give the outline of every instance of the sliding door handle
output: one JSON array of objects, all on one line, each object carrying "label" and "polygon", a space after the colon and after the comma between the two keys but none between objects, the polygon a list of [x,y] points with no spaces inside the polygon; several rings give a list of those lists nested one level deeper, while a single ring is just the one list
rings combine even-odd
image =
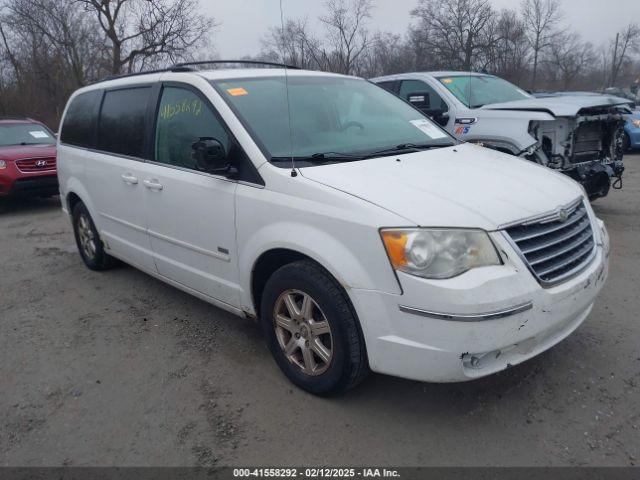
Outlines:
[{"label": "sliding door handle", "polygon": [[121,177],[124,182],[128,184],[134,185],[138,184],[138,178],[129,173],[126,173],[121,175]]},{"label": "sliding door handle", "polygon": [[147,188],[154,191],[159,191],[163,190],[163,185],[159,183],[159,181],[155,179],[146,179],[148,180],[143,180],[143,183],[145,186]]}]

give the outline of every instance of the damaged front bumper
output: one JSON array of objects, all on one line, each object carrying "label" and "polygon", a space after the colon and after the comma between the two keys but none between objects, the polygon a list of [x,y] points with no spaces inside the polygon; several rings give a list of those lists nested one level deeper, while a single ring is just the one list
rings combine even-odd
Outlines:
[{"label": "damaged front bumper", "polygon": [[449,280],[428,280],[400,273],[398,275],[404,294],[397,295],[368,290],[351,290],[350,296],[361,321],[371,368],[377,372],[421,381],[444,382],[464,381],[486,376],[522,362],[548,349],[572,333],[587,317],[608,273],[608,238],[603,226],[594,258],[584,270],[566,282],[547,288],[541,286],[498,231],[491,234],[498,248],[506,257],[505,265],[479,268]]},{"label": "damaged front bumper", "polygon": [[560,117],[552,121],[535,121],[530,124],[529,133],[538,141],[520,154],[522,156],[546,166],[560,171],[581,183],[591,200],[606,196],[611,188],[621,188],[624,169],[623,158],[623,132],[625,120],[621,111],[610,109],[591,109],[576,117]]}]

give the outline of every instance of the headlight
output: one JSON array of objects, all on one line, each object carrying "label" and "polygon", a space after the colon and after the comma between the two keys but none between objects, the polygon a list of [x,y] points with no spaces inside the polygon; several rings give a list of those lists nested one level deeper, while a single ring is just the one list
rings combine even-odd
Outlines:
[{"label": "headlight", "polygon": [[494,246],[487,233],[481,230],[433,229],[386,229],[381,231],[382,238],[390,260],[394,269],[413,275],[433,279],[443,279],[450,278],[463,273],[473,268],[492,265],[500,265],[501,261]]},{"label": "headlight", "polygon": [[6,162],[4,160],[0,160],[0,169],[5,169],[6,167]]},{"label": "headlight", "polygon": [[636,128],[640,128],[640,119],[632,119],[631,122]]}]

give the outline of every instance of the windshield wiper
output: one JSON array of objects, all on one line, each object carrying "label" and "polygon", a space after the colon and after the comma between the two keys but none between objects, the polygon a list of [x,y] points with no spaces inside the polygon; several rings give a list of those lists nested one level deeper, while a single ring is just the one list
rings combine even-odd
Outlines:
[{"label": "windshield wiper", "polygon": [[378,156],[382,156],[388,154],[401,153],[399,152],[408,153],[416,152],[422,150],[426,150],[434,148],[440,148],[449,147],[454,145],[453,143],[437,144],[433,144],[431,143],[427,144],[403,143],[390,148],[384,149],[366,154],[366,158],[370,158]]},{"label": "windshield wiper", "polygon": [[[324,161],[352,161],[361,160],[367,157],[360,155],[355,155],[337,152],[323,152],[321,153],[316,153],[306,156],[294,156],[293,161],[323,162]],[[274,161],[282,162],[286,161],[291,162],[292,157],[277,156],[270,159]]]}]

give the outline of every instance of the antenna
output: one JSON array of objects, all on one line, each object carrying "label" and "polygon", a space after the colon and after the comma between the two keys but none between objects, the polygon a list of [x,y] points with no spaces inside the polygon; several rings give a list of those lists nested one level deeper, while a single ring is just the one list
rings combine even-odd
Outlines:
[{"label": "antenna", "polygon": [[[288,117],[289,137],[291,160],[291,177],[297,177],[297,172],[295,169],[295,164],[293,152],[293,135],[291,117],[291,112],[288,83],[288,69],[285,60],[284,42],[281,42],[281,52],[283,59],[285,78],[286,101]],[[285,24],[282,4],[282,0],[279,0],[280,11],[281,27],[282,37],[284,40],[285,30]]]}]

